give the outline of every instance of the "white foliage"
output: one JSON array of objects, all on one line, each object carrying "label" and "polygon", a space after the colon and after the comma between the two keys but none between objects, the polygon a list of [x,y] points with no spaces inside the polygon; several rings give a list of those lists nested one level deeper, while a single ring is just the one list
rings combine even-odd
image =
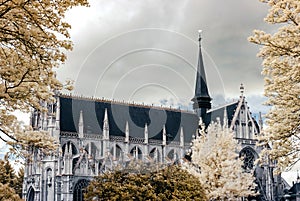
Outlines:
[{"label": "white foliage", "polygon": [[300,0],[262,0],[270,6],[269,12],[265,20],[268,23],[281,25],[274,34],[270,34],[263,31],[255,30],[253,36],[249,38],[249,41],[263,46],[258,54],[263,60],[263,70],[262,72],[265,77],[265,94],[268,98],[267,104],[272,106],[270,112],[266,115],[268,127],[263,132],[264,135],[260,136],[261,145],[267,147],[271,145],[272,149],[267,149],[263,151],[260,158],[262,163],[265,155],[271,159],[277,161],[277,171],[280,172],[285,170],[290,167],[299,160],[300,156],[299,138],[300,114]]},{"label": "white foliage", "polygon": [[239,146],[237,142],[233,137],[233,133],[229,128],[221,126],[220,122],[212,122],[206,132],[202,129],[199,136],[193,141],[192,152],[192,163],[200,168],[200,172],[193,170],[189,172],[199,177],[207,196],[211,200],[228,200],[230,199],[237,200],[241,197],[245,197],[255,194],[254,190],[255,186],[253,172],[247,172],[242,168],[243,162],[239,157],[237,150],[239,150]]},{"label": "white foliage", "polygon": [[[72,49],[69,32],[70,25],[64,21],[65,13],[72,7],[81,5],[85,6],[89,5],[86,0],[65,0],[59,1],[45,0],[41,1],[31,0],[8,0],[0,2],[0,105],[0,140],[7,141],[4,135],[9,138],[15,146],[24,147],[27,142],[31,146],[43,147],[53,141],[42,132],[38,134],[31,131],[26,132],[19,124],[12,112],[15,110],[19,110],[23,112],[28,112],[31,107],[41,110],[46,110],[41,106],[41,102],[45,103],[53,101],[53,92],[62,89],[63,84],[56,79],[56,74],[55,69],[65,62],[66,58],[66,51]],[[67,82],[65,87],[70,89],[70,82]]]}]

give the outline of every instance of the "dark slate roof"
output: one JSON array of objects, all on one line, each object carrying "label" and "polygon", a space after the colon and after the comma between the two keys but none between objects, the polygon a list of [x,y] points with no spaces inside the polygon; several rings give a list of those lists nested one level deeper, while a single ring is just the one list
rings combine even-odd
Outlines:
[{"label": "dark slate roof", "polygon": [[236,101],[225,105],[224,106],[209,110],[205,119],[203,120],[206,125],[207,125],[212,121],[216,122],[218,117],[219,118],[220,118],[221,123],[223,124],[224,114],[225,107],[227,111],[228,125],[230,125],[232,121],[233,117],[238,105],[238,101]]},{"label": "dark slate roof", "polygon": [[126,120],[129,124],[129,132],[131,137],[144,138],[144,130],[145,124],[148,124],[148,128],[149,138],[152,139],[162,140],[162,132],[163,126],[165,123],[168,141],[180,141],[180,129],[182,126],[185,138],[185,142],[190,142],[193,134],[195,134],[198,124],[198,119],[197,115],[193,113],[170,109],[145,106],[128,104],[117,102],[102,100],[98,100],[70,97],[71,96],[60,95],[60,130],[63,132],[77,132],[80,113],[81,109],[83,113],[84,133],[98,134],[102,134],[103,120],[106,107],[107,108],[110,132],[110,135],[117,136],[125,136],[125,130]]},{"label": "dark slate roof", "polygon": [[[239,103],[239,101],[235,101],[235,102],[230,103],[220,107],[209,110],[208,109],[207,115],[204,121],[205,124],[207,125],[212,121],[216,122],[218,117],[219,117],[222,125],[223,125],[224,113],[225,107],[227,112],[227,116],[228,122],[226,123],[230,126],[232,122],[235,112]],[[255,124],[256,129],[260,132],[260,129],[258,124],[256,120],[252,117],[253,120]]]},{"label": "dark slate roof", "polygon": [[300,190],[300,183],[294,183],[292,187],[291,187],[289,191],[290,193],[290,194],[294,195],[294,198],[296,194],[299,194]]}]

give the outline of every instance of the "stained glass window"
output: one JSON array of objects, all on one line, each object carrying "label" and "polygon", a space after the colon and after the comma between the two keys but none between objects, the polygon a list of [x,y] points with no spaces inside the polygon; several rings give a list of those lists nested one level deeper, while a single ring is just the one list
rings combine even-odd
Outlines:
[{"label": "stained glass window", "polygon": [[74,188],[73,197],[73,201],[83,201],[84,199],[83,200],[83,195],[85,192],[85,188],[89,185],[89,181],[85,179],[82,179],[78,181]]},{"label": "stained glass window", "polygon": [[253,151],[251,149],[247,148],[243,150],[242,150],[240,154],[241,158],[242,156],[244,161],[243,168],[247,170],[252,170],[254,166],[255,157]]}]

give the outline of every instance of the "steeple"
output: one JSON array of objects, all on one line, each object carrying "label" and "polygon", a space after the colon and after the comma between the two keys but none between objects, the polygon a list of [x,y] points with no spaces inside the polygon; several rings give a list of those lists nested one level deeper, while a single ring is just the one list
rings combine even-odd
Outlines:
[{"label": "steeple", "polygon": [[193,107],[194,111],[198,114],[199,117],[202,117],[202,119],[205,119],[205,116],[208,109],[211,109],[211,98],[209,95],[206,79],[206,77],[203,60],[201,46],[201,38],[202,40],[201,34],[202,30],[199,30],[199,51],[198,62],[196,78],[195,93],[193,100],[192,98],[193,103]]}]

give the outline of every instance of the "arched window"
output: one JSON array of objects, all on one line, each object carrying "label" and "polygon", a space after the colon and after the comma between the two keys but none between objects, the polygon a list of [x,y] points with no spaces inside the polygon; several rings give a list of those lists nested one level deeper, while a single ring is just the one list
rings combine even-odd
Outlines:
[{"label": "arched window", "polygon": [[[76,155],[78,153],[77,149],[73,143],[69,141],[70,142],[65,143],[62,148],[63,153],[63,157],[64,156],[66,152],[71,151],[72,155]],[[71,150],[68,149],[71,148]]]},{"label": "arched window", "polygon": [[120,146],[118,145],[116,145],[116,157],[117,159],[122,158],[122,154],[123,152]]},{"label": "arched window", "polygon": [[240,157],[243,157],[244,162],[243,167],[246,170],[252,170],[254,166],[255,156],[252,150],[248,148],[243,149],[240,153]]},{"label": "arched window", "polygon": [[142,158],[142,152],[140,148],[136,146],[135,147],[131,149],[130,154],[136,159],[137,159],[141,160]]},{"label": "arched window", "polygon": [[47,175],[46,182],[48,187],[51,187],[52,185],[52,169],[50,168],[48,168],[47,171],[46,175],[47,173],[46,177]]},{"label": "arched window", "polygon": [[173,148],[170,152],[169,150],[169,154],[168,152],[167,157],[173,161],[175,161],[179,158],[178,157],[175,151],[174,150]]},{"label": "arched window", "polygon": [[159,162],[160,160],[160,154],[157,148],[153,148],[150,152],[149,155],[155,162]]},{"label": "arched window", "polygon": [[27,194],[27,198],[26,201],[34,201],[35,192],[33,188],[31,187],[30,187]]},{"label": "arched window", "polygon": [[98,174],[101,174],[105,172],[105,167],[104,169],[103,161],[100,161],[98,164]]},{"label": "arched window", "polygon": [[122,159],[123,153],[123,152],[120,146],[118,145],[116,145],[116,146],[112,148],[110,152],[111,152],[111,153],[114,158],[114,160],[117,160]]},{"label": "arched window", "polygon": [[85,179],[80,179],[82,180],[79,180],[76,184],[74,188],[73,195],[73,201],[83,201],[84,199],[83,200],[83,195],[85,192],[85,188],[89,185],[89,181]]},{"label": "arched window", "polygon": [[93,156],[94,157],[95,157],[98,150],[97,146],[92,142],[90,143],[88,143],[85,148],[85,149],[89,155]]},{"label": "arched window", "polygon": [[237,138],[240,138],[239,129],[239,124],[240,126],[239,121],[240,120],[237,120],[235,121],[234,130]]}]

